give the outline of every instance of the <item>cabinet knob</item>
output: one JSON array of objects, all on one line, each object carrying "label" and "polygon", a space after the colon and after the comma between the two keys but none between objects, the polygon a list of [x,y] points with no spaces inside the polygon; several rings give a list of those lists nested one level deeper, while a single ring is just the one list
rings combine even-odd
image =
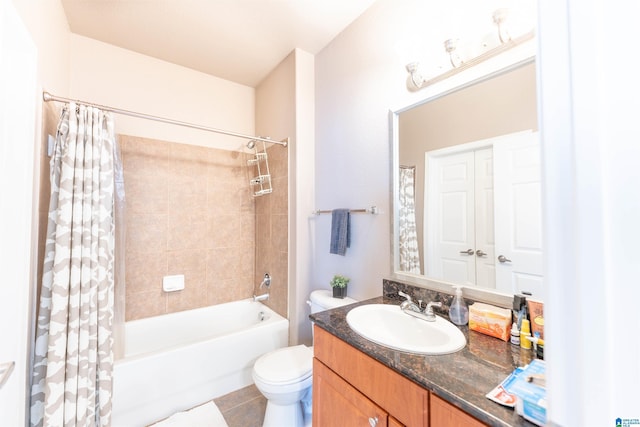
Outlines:
[{"label": "cabinet knob", "polygon": [[370,417],[369,419],[369,423],[371,427],[376,427],[378,424],[378,418],[376,417]]}]

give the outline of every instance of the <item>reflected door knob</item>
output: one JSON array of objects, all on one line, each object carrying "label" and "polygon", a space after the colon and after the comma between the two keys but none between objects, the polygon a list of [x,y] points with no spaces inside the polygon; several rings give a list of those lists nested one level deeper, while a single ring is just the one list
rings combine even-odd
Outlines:
[{"label": "reflected door knob", "polygon": [[474,255],[474,253],[473,249],[469,249],[465,251],[460,251],[460,254]]},{"label": "reflected door knob", "polygon": [[498,258],[497,258],[500,263],[511,262],[511,260],[507,258],[503,255],[499,255]]},{"label": "reflected door knob", "polygon": [[369,419],[369,423],[371,427],[376,427],[378,424],[378,418],[376,417],[370,417]]},{"label": "reflected door knob", "polygon": [[487,253],[485,253],[481,250],[477,250],[476,253],[476,254],[478,257],[482,257],[487,256]]}]

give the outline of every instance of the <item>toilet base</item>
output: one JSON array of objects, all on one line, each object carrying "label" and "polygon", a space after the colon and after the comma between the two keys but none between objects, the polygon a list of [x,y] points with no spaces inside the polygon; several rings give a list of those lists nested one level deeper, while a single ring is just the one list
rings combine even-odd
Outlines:
[{"label": "toilet base", "polygon": [[[305,421],[300,401],[285,405],[280,405],[267,400],[267,405],[264,418],[263,427],[280,427],[284,426],[299,427],[305,427]],[[311,425],[309,420],[309,426]]]}]

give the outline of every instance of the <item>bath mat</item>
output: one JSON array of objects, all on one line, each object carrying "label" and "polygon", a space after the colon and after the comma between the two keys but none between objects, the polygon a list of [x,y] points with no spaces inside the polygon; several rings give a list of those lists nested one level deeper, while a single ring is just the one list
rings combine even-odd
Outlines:
[{"label": "bath mat", "polygon": [[222,414],[213,401],[211,401],[189,410],[176,413],[163,420],[153,424],[151,427],[190,427],[194,426],[203,427],[228,427],[228,426]]}]

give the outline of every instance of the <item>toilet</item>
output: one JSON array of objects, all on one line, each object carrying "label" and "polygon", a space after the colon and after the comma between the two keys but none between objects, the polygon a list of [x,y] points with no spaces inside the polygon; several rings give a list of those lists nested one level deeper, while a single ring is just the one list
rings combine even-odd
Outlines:
[{"label": "toilet", "polygon": [[[263,427],[280,427],[284,426],[299,427],[311,426],[311,400],[313,347],[308,347],[304,345],[298,345],[278,349],[265,354],[258,358],[254,365],[253,372],[253,379],[256,386],[267,400],[267,405],[264,420]],[[313,313],[354,303],[358,301],[347,297],[343,299],[333,298],[331,290],[316,290],[311,293],[309,304]]]}]

